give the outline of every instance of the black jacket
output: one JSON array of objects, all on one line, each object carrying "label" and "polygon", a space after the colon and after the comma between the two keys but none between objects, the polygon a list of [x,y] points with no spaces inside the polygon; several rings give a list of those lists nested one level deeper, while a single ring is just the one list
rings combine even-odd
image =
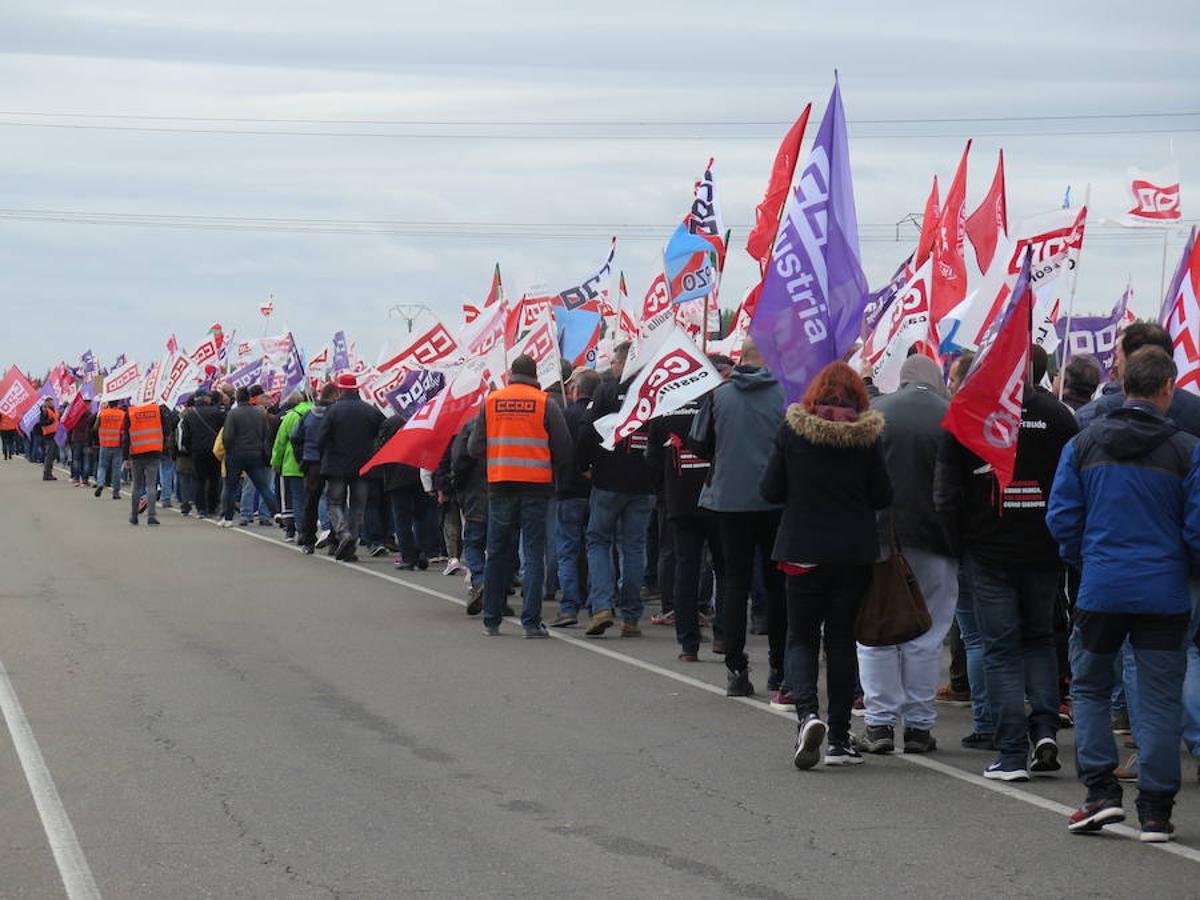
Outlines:
[{"label": "black jacket", "polygon": [[[409,488],[420,484],[420,470],[410,465],[398,463],[390,463],[377,466],[370,471],[366,477],[371,477],[381,481],[383,492],[389,492],[404,488]],[[372,454],[379,451],[396,433],[404,424],[404,419],[396,414],[385,419],[380,426],[373,448]]]},{"label": "black jacket", "polygon": [[1079,430],[1071,411],[1045,390],[1026,387],[1012,483],[1001,496],[992,467],[946,432],[939,448],[934,484],[934,502],[954,556],[969,554],[992,566],[1024,565],[1045,570],[1060,566],[1058,547],[1045,525],[1046,505],[1063,447]]},{"label": "black jacket", "polygon": [[[591,482],[576,464],[570,468],[569,474],[558,488],[556,494],[559,499],[588,499],[591,491]],[[585,413],[591,402],[591,398],[581,398],[563,407],[564,418],[573,446],[578,448]],[[575,457],[578,463],[578,451]]]},{"label": "black jacket", "polygon": [[668,415],[652,419],[648,425],[649,430],[646,460],[652,483],[657,492],[661,492],[666,512],[669,518],[712,514],[698,507],[698,500],[709,473],[710,464],[685,446],[695,417],[702,403],[698,398]]},{"label": "black jacket", "polygon": [[486,462],[476,459],[469,451],[469,444],[472,432],[477,425],[477,419],[471,419],[462,428],[451,443],[451,476],[452,484],[465,520],[473,522],[486,522],[488,514],[488,486],[486,474]]},{"label": "black jacket", "polygon": [[791,404],[777,435],[759,487],[765,500],[785,504],[772,556],[779,562],[836,565],[869,565],[878,557],[878,540],[875,511],[888,506],[892,500],[892,487],[880,442],[885,420],[877,411],[869,410],[853,421],[835,421],[807,412],[801,404]]},{"label": "black jacket", "polygon": [[[895,528],[902,547],[911,547],[944,556],[953,555],[933,503],[933,487],[938,451],[944,433],[941,424],[950,403],[927,384],[912,381],[891,394],[876,396],[871,406],[883,415],[886,423],[883,433],[882,447],[893,486],[894,498],[887,517]],[[886,521],[881,521],[881,527],[890,527]]]},{"label": "black jacket", "polygon": [[317,444],[321,454],[321,474],[327,477],[344,478],[358,477],[361,468],[373,455],[377,435],[384,418],[380,411],[354,395],[345,395],[330,406],[322,418]]},{"label": "black jacket", "polygon": [[[1200,398],[1186,390],[1177,390],[1167,413],[1168,417],[1182,430],[1193,435],[1200,437]],[[1119,389],[1113,389],[1079,409],[1075,414],[1080,428],[1084,428],[1123,406],[1125,402],[1124,392]]]},{"label": "black jacket", "polygon": [[646,425],[617,443],[612,452],[601,446],[600,437],[593,423],[607,414],[619,412],[633,378],[621,383],[614,381],[602,383],[582,418],[577,447],[580,471],[591,473],[591,484],[593,488],[628,494],[654,494],[645,462],[645,453],[648,437]]},{"label": "black jacket", "polygon": [[184,417],[181,438],[183,451],[194,456],[212,455],[213,447],[217,435],[225,423],[225,414],[219,407],[208,404],[194,406],[194,412]]}]

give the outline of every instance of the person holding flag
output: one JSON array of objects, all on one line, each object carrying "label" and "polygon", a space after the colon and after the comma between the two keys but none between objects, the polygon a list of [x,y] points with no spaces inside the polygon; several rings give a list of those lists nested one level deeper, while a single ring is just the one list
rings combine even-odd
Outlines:
[{"label": "person holding flag", "polygon": [[[952,555],[963,557],[983,646],[987,688],[993,718],[996,761],[985,770],[984,778],[1005,781],[1022,781],[1061,769],[1058,757],[1059,698],[1053,614],[1063,572],[1057,545],[1046,528],[1046,503],[1062,449],[1079,430],[1069,409],[1038,385],[1045,372],[1030,371],[1033,294],[1027,253],[1008,306],[991,340],[979,354],[946,412],[934,476],[934,506],[942,521]],[[1026,698],[1032,709],[1026,718]]]},{"label": "person holding flag", "polygon": [[58,428],[60,415],[55,406],[54,396],[46,396],[38,420],[39,433],[44,455],[43,464],[43,481],[57,481],[53,473],[53,466],[58,457],[58,446],[55,440],[55,434]]}]

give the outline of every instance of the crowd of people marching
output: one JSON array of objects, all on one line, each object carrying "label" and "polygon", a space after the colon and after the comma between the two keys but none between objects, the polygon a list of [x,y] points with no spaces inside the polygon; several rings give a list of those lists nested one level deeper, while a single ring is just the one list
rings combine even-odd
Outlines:
[{"label": "crowd of people marching", "polygon": [[[795,710],[799,726],[791,754],[796,767],[861,765],[865,754],[934,752],[938,699],[971,702],[973,725],[962,746],[995,753],[983,776],[1010,783],[1060,771],[1057,731],[1074,726],[1077,772],[1088,793],[1069,830],[1086,833],[1123,819],[1122,782],[1135,782],[1142,840],[1170,840],[1173,803],[1182,781],[1181,748],[1200,760],[1200,654],[1196,606],[1200,582],[1200,397],[1175,389],[1170,338],[1156,325],[1137,323],[1124,330],[1112,378],[1102,385],[1095,360],[1078,356],[1064,369],[1061,393],[1045,390],[1046,355],[1035,346],[1024,398],[1013,482],[1001,491],[990,467],[941,428],[950,397],[970,372],[969,353],[951,365],[948,382],[932,359],[914,354],[904,362],[900,390],[884,396],[845,363],[831,363],[792,406],[751,342],[738,362],[712,356],[724,382],[708,395],[647,424],[608,450],[592,423],[620,409],[630,384],[621,376],[628,346],[617,347],[608,372],[577,368],[544,392],[532,358],[516,357],[507,386],[493,392],[451,442],[435,472],[395,463],[363,469],[403,423],[361,400],[353,374],[273,406],[259,387],[197,393],[182,410],[111,403],[78,419],[66,437],[72,483],[118,499],[128,490],[130,524],[156,525],[159,505],[229,525],[276,522],[305,554],[323,551],[345,562],[392,552],[399,569],[426,569],[433,562],[466,579],[469,616],[481,616],[484,635],[499,635],[515,590],[521,590],[520,629],[526,639],[581,626],[590,638],[641,636],[647,585],[656,585],[662,608],[649,622],[674,626],[681,663],[695,663],[704,647],[725,659],[729,697],[755,693],[746,632],[767,634],[766,687],[772,706]],[[889,647],[856,644],[856,620],[878,558],[902,552],[918,583],[933,626],[912,640]],[[59,410],[48,400],[28,452],[52,481]],[[14,421],[0,422],[6,460],[21,450]],[[938,686],[947,636],[953,645],[950,685]],[[823,655],[829,692],[823,716],[816,687]],[[1117,738],[1136,754],[1121,766]],[[865,728],[851,733],[854,712],[865,715]],[[544,602],[556,602],[555,618],[543,621]]]}]

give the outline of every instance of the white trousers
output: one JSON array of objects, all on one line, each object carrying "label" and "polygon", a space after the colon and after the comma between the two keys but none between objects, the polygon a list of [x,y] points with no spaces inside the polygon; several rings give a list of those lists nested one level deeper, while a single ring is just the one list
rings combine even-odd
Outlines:
[{"label": "white trousers", "polygon": [[958,563],[956,559],[916,549],[905,549],[904,554],[921,588],[932,619],[932,627],[924,635],[899,645],[880,647],[858,646],[860,680],[864,695],[866,723],[870,726],[897,726],[901,719],[906,728],[932,730],[936,721],[934,699],[938,685],[943,643],[953,620],[958,599]]}]

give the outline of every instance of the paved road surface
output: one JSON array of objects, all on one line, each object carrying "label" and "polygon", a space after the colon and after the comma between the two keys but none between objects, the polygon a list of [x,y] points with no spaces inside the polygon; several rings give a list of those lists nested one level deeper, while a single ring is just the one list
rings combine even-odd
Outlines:
[{"label": "paved road surface", "polygon": [[[670,630],[650,627],[644,640],[553,640],[485,639],[460,607],[461,581],[426,572],[397,579],[387,558],[350,566],[304,557],[266,528],[225,531],[166,511],[158,530],[126,525],[127,506],[60,482],[43,485],[33,465],[0,462],[0,655],[97,887],[104,897],[536,896],[711,897],[1074,895],[1171,897],[1200,894],[1200,793],[1193,766],[1176,814],[1181,839],[1169,853],[1120,835],[1068,836],[1062,810],[1081,799],[1072,773],[1015,788],[998,788],[976,777],[987,757],[958,748],[967,712],[946,710],[939,731],[945,750],[928,759],[874,758],[855,770],[794,771],[788,753],[795,724],[758,702],[721,697],[723,666],[710,653],[689,668],[677,663]],[[63,897],[62,878],[8,728],[0,732],[0,897]],[[761,637],[752,644],[760,688],[766,664]]]}]

